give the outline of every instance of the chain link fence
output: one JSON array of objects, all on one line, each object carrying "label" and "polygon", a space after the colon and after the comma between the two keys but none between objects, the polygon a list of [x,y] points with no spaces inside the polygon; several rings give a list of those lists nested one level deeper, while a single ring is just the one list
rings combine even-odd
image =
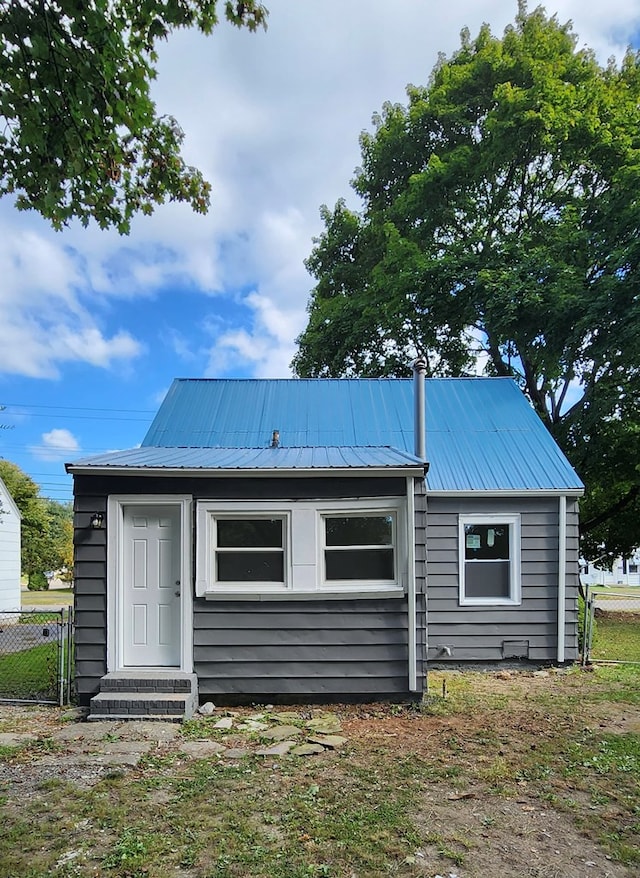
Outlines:
[{"label": "chain link fence", "polygon": [[585,619],[583,663],[640,664],[640,588],[617,590],[608,588],[596,590],[592,587],[587,587],[585,602]]},{"label": "chain link fence", "polygon": [[0,612],[0,701],[49,703],[62,705],[70,701],[72,680],[72,610],[65,608],[60,610],[46,611],[29,610]]}]

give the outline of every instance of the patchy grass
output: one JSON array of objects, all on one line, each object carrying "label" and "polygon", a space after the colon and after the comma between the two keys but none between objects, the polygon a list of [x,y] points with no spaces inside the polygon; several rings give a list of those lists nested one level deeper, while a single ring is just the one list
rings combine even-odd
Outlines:
[{"label": "patchy grass", "polygon": [[44,591],[33,591],[23,590],[21,593],[21,604],[23,608],[36,607],[70,607],[73,603],[73,590],[68,587],[63,589],[51,589]]},{"label": "patchy grass", "polygon": [[61,767],[56,777],[38,775],[37,764],[52,739],[48,736],[17,753],[12,747],[0,753],[0,874],[9,878],[288,878],[368,876],[372,878],[419,878],[459,871],[467,878],[501,875],[598,874],[632,878],[640,866],[640,712],[636,698],[640,673],[618,667],[553,674],[430,674],[430,695],[421,709],[378,706],[337,707],[348,743],[344,749],[312,758],[187,759],[180,749],[185,739],[212,737],[211,720],[194,720],[183,727],[183,737],[152,750],[135,769],[117,770],[88,787]]},{"label": "patchy grass", "polygon": [[614,585],[604,586],[600,585],[598,586],[590,586],[589,591],[593,594],[597,594],[599,599],[608,598],[615,598],[620,595],[628,596],[636,598],[640,600],[640,586],[632,586]]},{"label": "patchy grass", "polygon": [[620,612],[611,613],[604,611],[598,614],[597,623],[591,655],[593,661],[604,660],[640,662],[640,614]]},{"label": "patchy grass", "polygon": [[59,650],[59,642],[53,641],[22,651],[10,653],[0,656],[0,698],[30,698],[39,693],[44,697],[55,698],[57,689]]}]

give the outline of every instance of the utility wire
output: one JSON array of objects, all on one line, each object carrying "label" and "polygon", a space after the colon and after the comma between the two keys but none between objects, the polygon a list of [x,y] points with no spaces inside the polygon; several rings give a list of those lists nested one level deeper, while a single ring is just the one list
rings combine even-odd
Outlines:
[{"label": "utility wire", "polygon": [[99,408],[94,408],[82,406],[53,406],[18,403],[6,403],[0,403],[0,406],[9,406],[21,408],[47,409],[71,411],[78,411],[111,412],[138,414],[149,414],[153,416],[156,412],[153,410],[137,410],[121,409]]}]

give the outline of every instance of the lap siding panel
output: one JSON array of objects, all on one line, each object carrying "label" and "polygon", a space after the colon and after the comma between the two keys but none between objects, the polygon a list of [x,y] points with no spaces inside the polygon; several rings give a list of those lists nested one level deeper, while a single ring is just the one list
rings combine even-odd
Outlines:
[{"label": "lap siding panel", "polygon": [[[557,658],[559,501],[557,497],[453,498],[430,497],[428,501],[428,629],[429,659],[439,664],[462,662],[495,662],[509,657],[512,642],[526,642],[529,661],[555,662]],[[458,515],[473,513],[506,514],[519,512],[521,524],[521,573],[522,603],[516,606],[460,606],[458,590]],[[577,618],[576,609],[578,581],[577,501],[569,497],[567,504],[567,547],[565,654],[567,662],[577,659]],[[446,655],[445,646],[452,654]]]},{"label": "lap siding panel", "polygon": [[325,696],[334,698],[385,697],[408,696],[408,668],[407,601],[404,597],[399,599],[326,601],[280,601],[270,606],[262,602],[209,602],[197,600],[194,607],[194,661],[201,694],[251,696]]}]

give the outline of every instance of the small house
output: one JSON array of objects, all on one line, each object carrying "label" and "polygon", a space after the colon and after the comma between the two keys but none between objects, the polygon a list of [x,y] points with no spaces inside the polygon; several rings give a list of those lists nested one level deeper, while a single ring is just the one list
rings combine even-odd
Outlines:
[{"label": "small house", "polygon": [[21,517],[18,509],[4,482],[0,478],[0,619],[3,611],[19,611],[21,606],[21,590],[20,586],[21,564]]},{"label": "small house", "polygon": [[[79,700],[92,705],[91,718],[193,708],[194,698],[223,702],[418,698],[423,692],[427,663],[571,662],[577,657],[578,501],[584,486],[514,382],[503,378],[426,379],[419,363],[413,379],[182,379],[174,381],[140,447],[67,463],[74,477],[76,666]],[[191,692],[191,708],[182,695]]]}]

